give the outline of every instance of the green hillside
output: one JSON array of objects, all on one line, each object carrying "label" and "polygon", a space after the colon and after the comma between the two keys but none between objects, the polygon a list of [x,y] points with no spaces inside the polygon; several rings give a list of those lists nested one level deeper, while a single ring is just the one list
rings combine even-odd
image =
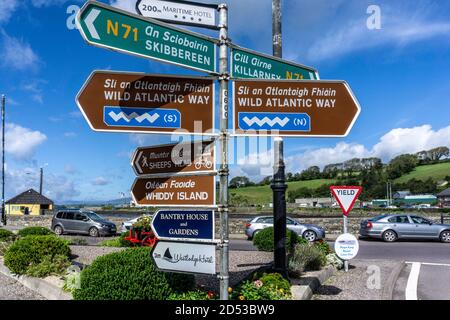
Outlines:
[{"label": "green hillside", "polygon": [[411,179],[424,180],[431,178],[436,181],[441,180],[450,175],[450,161],[445,163],[441,163],[430,165],[419,166],[415,168],[415,170],[410,173],[402,176],[394,181],[400,183],[404,183]]},{"label": "green hillside", "polygon": [[[269,184],[265,186],[257,186],[241,188],[234,189],[230,189],[230,194],[233,194],[244,197],[248,200],[249,203],[260,204],[267,204],[272,202],[272,191]],[[317,188],[324,184],[332,184],[335,180],[327,179],[316,179],[318,180],[301,181],[287,182],[288,187],[287,191],[298,189],[302,187],[313,188]]]}]

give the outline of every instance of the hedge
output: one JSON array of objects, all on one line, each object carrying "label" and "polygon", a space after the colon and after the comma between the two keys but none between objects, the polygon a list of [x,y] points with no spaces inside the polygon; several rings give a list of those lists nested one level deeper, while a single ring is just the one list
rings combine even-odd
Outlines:
[{"label": "hedge", "polygon": [[27,227],[22,229],[18,231],[18,235],[21,237],[24,237],[32,235],[54,235],[54,234],[50,229],[43,227],[39,227],[35,226],[33,227]]},{"label": "hedge", "polygon": [[[253,239],[253,244],[261,251],[274,251],[274,227],[268,227],[256,233]],[[289,250],[293,249],[293,248],[298,241],[298,235],[294,232],[286,228],[286,246]]]}]

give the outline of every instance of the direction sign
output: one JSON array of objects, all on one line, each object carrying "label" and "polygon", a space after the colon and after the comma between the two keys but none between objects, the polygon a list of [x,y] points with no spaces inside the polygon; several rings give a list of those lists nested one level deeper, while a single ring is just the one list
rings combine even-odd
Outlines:
[{"label": "direction sign", "polygon": [[330,189],[335,198],[340,206],[344,214],[346,217],[353,207],[358,197],[362,191],[362,186],[331,186]]},{"label": "direction sign", "polygon": [[186,134],[188,133],[200,135],[204,133],[199,131],[212,129],[214,124],[214,80],[210,77],[190,77],[153,75],[138,73],[129,73],[105,71],[94,71],[87,80],[77,96],[76,101],[82,113],[92,129],[98,131],[129,132],[164,133]]},{"label": "direction sign", "polygon": [[233,81],[234,125],[234,135],[253,136],[251,135],[330,137],[342,137],[348,135],[360,112],[360,106],[347,83],[343,81],[321,81],[301,80],[297,81],[287,80],[244,80],[240,79]]},{"label": "direction sign", "polygon": [[247,49],[246,49],[233,45],[231,47],[231,78],[245,78],[268,79],[281,79],[304,80],[308,79],[313,80],[318,80],[319,78],[318,72],[313,68],[305,66],[284,60]]},{"label": "direction sign", "polygon": [[213,244],[201,244],[174,242],[158,241],[151,251],[151,256],[157,268],[163,271],[187,273],[212,274],[216,274],[216,246]]},{"label": "direction sign", "polygon": [[172,176],[174,177],[154,178],[136,178],[132,187],[131,193],[134,201],[137,205],[161,207],[210,207],[215,205],[215,176]]},{"label": "direction sign", "polygon": [[213,172],[215,168],[214,149],[214,143],[211,141],[199,141],[197,142],[181,143],[137,148],[132,157],[131,164],[137,176],[138,175],[171,174],[182,174],[190,172]]},{"label": "direction sign", "polygon": [[150,18],[144,18],[140,15],[134,14],[94,1],[88,1],[81,9],[77,15],[76,24],[86,42],[92,45],[142,57],[170,63],[209,73],[216,73],[216,44],[218,40],[188,31],[176,28],[169,25]]},{"label": "direction sign", "polygon": [[160,210],[155,213],[152,222],[152,229],[158,239],[166,240],[189,241],[208,241],[210,242],[214,240],[214,210],[208,210],[199,211],[191,210]]},{"label": "direction sign", "polygon": [[186,25],[190,25],[217,29],[216,22],[216,13],[218,6],[195,2],[171,0],[138,0],[136,4],[136,12],[143,16],[157,19],[162,21]]}]

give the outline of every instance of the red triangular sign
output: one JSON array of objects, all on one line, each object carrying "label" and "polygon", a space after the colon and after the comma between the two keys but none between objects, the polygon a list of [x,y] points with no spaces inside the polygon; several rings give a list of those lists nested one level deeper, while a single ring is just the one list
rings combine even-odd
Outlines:
[{"label": "red triangular sign", "polygon": [[330,189],[333,195],[337,201],[341,208],[343,212],[346,217],[353,207],[358,197],[362,191],[362,186],[331,186]]}]

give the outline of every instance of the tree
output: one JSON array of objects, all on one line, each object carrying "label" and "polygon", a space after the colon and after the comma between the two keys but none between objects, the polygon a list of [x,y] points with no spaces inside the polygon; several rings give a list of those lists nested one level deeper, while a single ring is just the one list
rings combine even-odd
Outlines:
[{"label": "tree", "polygon": [[435,148],[434,148],[428,151],[429,155],[431,161],[439,161],[441,158],[450,156],[449,155],[449,148],[444,146],[439,147]]},{"label": "tree", "polygon": [[404,154],[399,156],[398,156],[391,160],[387,168],[387,174],[389,179],[395,179],[399,177],[412,171],[417,165],[418,161],[416,156],[409,154]]},{"label": "tree", "polygon": [[307,169],[301,172],[301,180],[309,180],[320,179],[321,177],[320,168],[317,166],[312,166]]},{"label": "tree", "polygon": [[230,188],[234,188],[245,187],[249,185],[250,183],[250,181],[248,177],[242,176],[238,176],[231,179],[229,185]]}]

